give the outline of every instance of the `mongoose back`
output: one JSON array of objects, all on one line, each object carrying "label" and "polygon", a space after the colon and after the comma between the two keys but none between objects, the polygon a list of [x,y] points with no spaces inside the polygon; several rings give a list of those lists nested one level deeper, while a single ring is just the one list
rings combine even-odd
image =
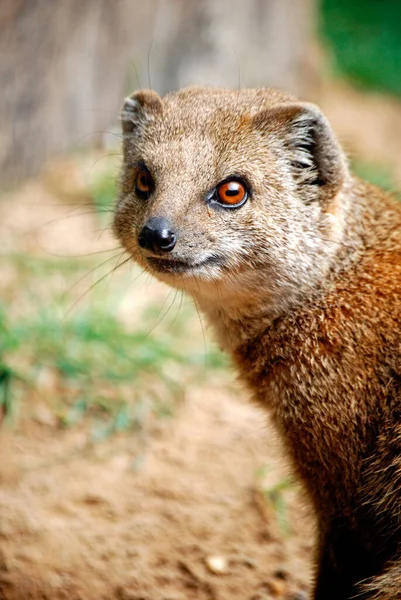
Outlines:
[{"label": "mongoose back", "polygon": [[213,327],[221,345],[231,354],[238,371],[256,401],[270,412],[295,470],[310,496],[318,521],[314,600],[344,600],[352,598],[391,600],[401,597],[401,203],[373,186],[351,175],[343,152],[326,118],[315,105],[301,102],[275,89],[229,90],[193,87],[160,97],[154,91],[138,91],[125,101],[122,113],[123,139],[123,165],[121,187],[114,218],[114,232],[135,261],[161,280],[192,295]]}]

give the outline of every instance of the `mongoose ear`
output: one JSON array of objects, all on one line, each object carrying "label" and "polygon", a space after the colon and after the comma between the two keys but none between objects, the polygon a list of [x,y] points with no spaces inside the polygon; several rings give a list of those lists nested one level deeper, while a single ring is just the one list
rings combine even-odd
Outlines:
[{"label": "mongoose ear", "polygon": [[284,144],[290,169],[297,185],[302,188],[306,198],[311,201],[319,196],[329,200],[340,190],[348,171],[346,158],[329,123],[317,106],[307,103],[291,103],[283,104],[258,114],[253,118],[254,124],[268,132],[278,135],[279,143]]},{"label": "mongoose ear", "polygon": [[132,133],[137,127],[146,123],[154,119],[156,115],[161,115],[163,111],[163,106],[161,98],[156,92],[149,90],[140,90],[125,99],[121,114],[121,118],[123,133],[126,134]]}]

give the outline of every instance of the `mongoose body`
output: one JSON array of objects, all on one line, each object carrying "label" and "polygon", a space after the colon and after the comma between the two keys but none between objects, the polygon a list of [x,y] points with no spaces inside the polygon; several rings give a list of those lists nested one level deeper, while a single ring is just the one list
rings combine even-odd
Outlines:
[{"label": "mongoose body", "polygon": [[191,294],[211,323],[223,348],[228,351],[256,401],[270,411],[294,467],[308,493],[316,513],[318,528],[314,600],[347,600],[354,597],[387,600],[401,597],[401,202],[351,175],[344,155],[328,123],[317,107],[298,101],[283,93],[269,89],[237,91],[189,88],[162,98],[152,91],[139,91],[126,100],[122,113],[124,158],[121,191],[115,212],[114,229],[119,240],[137,262],[160,279]]}]

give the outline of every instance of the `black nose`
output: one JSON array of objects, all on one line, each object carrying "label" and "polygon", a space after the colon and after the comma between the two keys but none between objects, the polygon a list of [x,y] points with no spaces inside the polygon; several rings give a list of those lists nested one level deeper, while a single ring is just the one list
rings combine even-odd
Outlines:
[{"label": "black nose", "polygon": [[141,248],[150,250],[156,253],[172,251],[176,244],[176,234],[171,230],[170,225],[167,220],[162,217],[152,217],[143,228],[140,233],[138,238],[138,242]]}]

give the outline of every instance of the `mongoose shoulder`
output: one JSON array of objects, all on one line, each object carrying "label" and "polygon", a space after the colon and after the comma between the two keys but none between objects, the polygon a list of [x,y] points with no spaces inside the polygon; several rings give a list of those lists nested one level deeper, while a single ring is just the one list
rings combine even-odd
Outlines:
[{"label": "mongoose shoulder", "polygon": [[258,403],[267,408],[282,436],[287,452],[313,503],[319,527],[316,556],[315,600],[346,600],[354,597],[390,600],[401,596],[401,202],[351,175],[344,154],[326,118],[317,107],[272,89],[232,90],[192,87],[160,97],[153,91],[138,91],[125,101],[122,116],[124,154],[121,187],[114,218],[114,232],[133,259],[158,278],[190,294],[210,321],[222,346],[232,355],[239,373]]}]

